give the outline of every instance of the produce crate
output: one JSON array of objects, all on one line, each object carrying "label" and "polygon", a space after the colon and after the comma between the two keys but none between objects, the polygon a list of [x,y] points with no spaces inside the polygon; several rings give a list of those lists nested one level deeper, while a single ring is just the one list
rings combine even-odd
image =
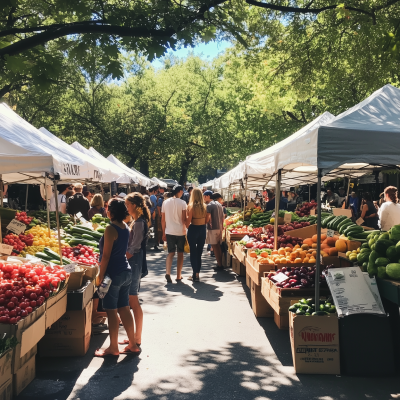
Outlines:
[{"label": "produce crate", "polygon": [[83,310],[91,300],[95,291],[95,286],[94,281],[87,281],[84,286],[84,287],[74,291],[68,291],[67,296],[67,311],[76,311]]},{"label": "produce crate", "polygon": [[18,396],[35,378],[36,368],[36,356],[34,355],[17,371],[14,373],[13,380],[13,392],[14,396]]},{"label": "produce crate", "polygon": [[264,272],[268,272],[268,273],[276,267],[272,264],[259,264],[255,259],[251,257],[247,257],[246,260],[246,274],[248,274],[251,280],[257,284],[255,285],[261,286],[261,278],[264,277]]},{"label": "produce crate", "polygon": [[84,271],[75,272],[71,272],[69,278],[67,288],[68,286],[68,291],[70,291],[77,290],[81,288],[83,284],[83,279],[86,272],[86,269],[82,270]]},{"label": "produce crate", "polygon": [[[13,349],[9,349],[3,353],[0,357],[0,387],[10,379],[12,379],[12,372],[13,352],[14,354]],[[1,400],[1,395],[0,398]]]},{"label": "produce crate", "polygon": [[245,264],[244,266],[236,257],[232,257],[232,269],[237,275],[241,276],[245,276],[246,272]]},{"label": "produce crate", "polygon": [[228,242],[232,242],[241,240],[241,239],[247,235],[247,233],[233,234],[228,230],[227,231],[227,236],[226,234],[227,240]]},{"label": "produce crate", "polygon": [[235,242],[234,247],[234,254],[239,261],[243,264],[245,264],[246,256],[246,252],[245,252],[242,250],[242,246],[237,243],[239,242]]},{"label": "produce crate", "polygon": [[381,295],[381,296],[394,303],[398,305],[400,305],[400,282],[387,279],[384,279],[376,278],[377,283],[379,291]]},{"label": "produce crate", "polygon": [[246,285],[250,290],[251,286],[251,279],[247,272],[247,264],[246,267]]},{"label": "produce crate", "polygon": [[[261,287],[262,293],[277,315],[274,315],[274,319],[280,329],[289,329],[289,313],[288,308],[290,307],[292,299],[298,301],[303,298],[308,297],[313,297],[315,293],[314,288],[306,289],[278,288],[270,279],[263,277],[265,278],[261,278]],[[329,295],[330,291],[321,287],[320,292],[321,296]]]},{"label": "produce crate", "polygon": [[274,311],[265,298],[261,292],[261,286],[257,285],[254,281],[250,280],[251,290],[251,297],[252,309],[256,317],[273,317]]},{"label": "produce crate", "polygon": [[13,397],[13,382],[12,378],[11,378],[1,385],[0,386],[0,399],[3,400],[11,400]]},{"label": "produce crate", "polygon": [[56,295],[51,297],[45,302],[46,306],[46,329],[50,327],[54,323],[66,312],[67,308],[67,285]]}]

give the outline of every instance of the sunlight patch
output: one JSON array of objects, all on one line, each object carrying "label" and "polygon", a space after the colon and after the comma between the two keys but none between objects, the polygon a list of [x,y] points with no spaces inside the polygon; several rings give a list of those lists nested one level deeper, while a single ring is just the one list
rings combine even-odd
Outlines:
[{"label": "sunlight patch", "polygon": [[257,383],[248,381],[246,382],[241,382],[241,386],[250,390],[255,390],[253,391],[260,390],[260,386]]}]

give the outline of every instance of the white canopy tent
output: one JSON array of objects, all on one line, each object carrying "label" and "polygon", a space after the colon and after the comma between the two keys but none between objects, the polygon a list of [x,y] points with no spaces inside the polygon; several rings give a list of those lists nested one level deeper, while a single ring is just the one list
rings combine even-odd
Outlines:
[{"label": "white canopy tent", "polygon": [[90,179],[88,162],[76,153],[67,149],[61,149],[58,142],[50,138],[23,119],[4,103],[0,103],[0,169],[1,179],[8,183],[43,183],[46,173],[50,176],[59,175],[59,180],[69,181]]},{"label": "white canopy tent", "polygon": [[73,142],[70,146],[75,149],[84,154],[88,157],[95,160],[103,165],[103,167],[110,171],[111,176],[109,177],[111,180],[107,182],[112,182],[114,181],[123,184],[128,184],[132,183],[131,177],[127,175],[124,171],[119,168],[111,163],[109,161],[99,154],[100,157],[96,156],[89,150],[84,147],[78,142]]},{"label": "white canopy tent", "polygon": [[162,188],[167,189],[168,185],[166,183],[155,177],[151,178],[151,180],[155,182],[157,184]]},{"label": "white canopy tent", "polygon": [[151,180],[151,179],[147,177],[143,174],[136,170],[132,168],[132,169],[128,167],[124,164],[121,161],[111,154],[106,159],[110,161],[110,162],[116,165],[125,171],[135,176],[137,181],[141,186],[148,187],[156,183]]},{"label": "white canopy tent", "polygon": [[209,181],[208,181],[205,183],[199,185],[200,190],[201,189],[205,187],[208,188],[212,189],[216,189],[217,187],[215,185],[216,179],[214,179]]},{"label": "white canopy tent", "polygon": [[90,181],[95,182],[105,183],[109,183],[118,179],[119,175],[112,171],[103,163],[92,156],[78,150],[74,147],[69,145],[65,142],[59,138],[54,135],[42,126],[39,130],[40,131],[53,140],[55,140],[61,147],[61,149],[66,149],[75,153],[80,157],[87,161],[89,168]]}]

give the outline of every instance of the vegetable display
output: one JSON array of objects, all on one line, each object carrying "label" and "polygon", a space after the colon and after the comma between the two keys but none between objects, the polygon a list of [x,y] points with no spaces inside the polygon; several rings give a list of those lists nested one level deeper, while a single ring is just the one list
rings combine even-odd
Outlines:
[{"label": "vegetable display", "polygon": [[298,302],[289,307],[289,311],[297,315],[314,316],[322,316],[331,314],[336,312],[336,308],[332,302],[334,300],[330,299],[325,300],[321,299],[319,301],[319,310],[315,310],[315,301],[313,298],[305,299],[303,298]]},{"label": "vegetable display", "polygon": [[71,262],[76,262],[88,265],[95,265],[98,261],[99,255],[91,246],[87,246],[79,244],[79,245],[75,247],[71,247],[62,249],[63,259],[66,258]]},{"label": "vegetable display", "polygon": [[16,263],[0,262],[0,323],[13,324],[32,313],[34,309],[42,305],[46,299],[59,290],[65,282],[69,274],[57,266],[53,267],[42,265],[44,264]]},{"label": "vegetable display", "polygon": [[8,233],[3,239],[3,243],[12,246],[14,250],[11,255],[17,255],[21,253],[26,246],[31,246],[33,243],[33,235],[28,233],[29,234],[24,234],[16,235],[12,233]]},{"label": "vegetable display", "polygon": [[301,217],[305,216],[310,215],[310,211],[317,208],[317,204],[314,199],[310,202],[304,202],[301,206],[299,210],[295,211],[296,214]]},{"label": "vegetable display", "polygon": [[18,221],[25,223],[27,225],[29,225],[33,219],[33,217],[31,217],[27,216],[27,213],[23,211],[22,212],[18,212],[17,210],[15,217]]},{"label": "vegetable display", "polygon": [[[316,276],[315,277],[316,269],[316,265],[312,266],[288,266],[269,273],[268,277],[277,287],[286,289],[289,288],[297,289],[306,288],[314,288]],[[320,288],[327,287],[326,278],[322,273],[319,277]]]}]

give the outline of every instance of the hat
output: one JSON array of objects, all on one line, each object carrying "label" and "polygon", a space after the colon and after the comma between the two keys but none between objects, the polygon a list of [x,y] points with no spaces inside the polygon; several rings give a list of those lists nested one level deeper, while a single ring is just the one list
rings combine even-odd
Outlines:
[{"label": "hat", "polygon": [[183,186],[182,186],[178,184],[174,186],[172,190],[172,194],[174,195],[180,192],[181,191],[183,191]]},{"label": "hat", "polygon": [[126,193],[122,192],[120,193],[119,193],[117,197],[122,198],[120,199],[124,199],[127,195]]},{"label": "hat", "polygon": [[209,197],[213,196],[213,192],[210,190],[206,190],[203,194],[203,196],[211,196]]}]

